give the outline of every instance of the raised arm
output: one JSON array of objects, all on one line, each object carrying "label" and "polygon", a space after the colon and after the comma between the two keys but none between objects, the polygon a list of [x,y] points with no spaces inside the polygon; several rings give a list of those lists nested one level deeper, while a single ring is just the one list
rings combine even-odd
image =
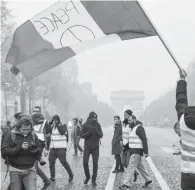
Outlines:
[{"label": "raised arm", "polygon": [[178,120],[179,121],[181,117],[184,113],[185,112],[185,108],[188,106],[187,91],[187,82],[185,80],[185,73],[181,72],[180,73],[180,79],[177,83],[176,92],[176,105],[175,107],[177,112]]}]

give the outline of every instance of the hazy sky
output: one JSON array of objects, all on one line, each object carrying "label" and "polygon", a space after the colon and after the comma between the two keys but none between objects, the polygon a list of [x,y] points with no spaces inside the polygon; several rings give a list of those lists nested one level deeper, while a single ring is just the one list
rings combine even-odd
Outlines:
[{"label": "hazy sky", "polygon": [[[152,38],[137,39],[103,46],[81,54],[77,58],[77,62],[79,66],[79,82],[88,81],[92,83],[94,92],[97,94],[100,100],[109,101],[110,90],[144,90],[146,98],[145,104],[147,104],[173,87],[174,89],[178,75],[178,70],[174,63],[158,38],[159,37],[150,37]],[[142,4],[156,27],[160,32],[169,47],[183,68],[186,68],[188,64],[195,56],[195,8],[195,0],[142,0]],[[17,1],[9,2],[8,5],[15,17],[15,22],[19,25],[21,24],[54,3],[55,1],[26,1]]]}]

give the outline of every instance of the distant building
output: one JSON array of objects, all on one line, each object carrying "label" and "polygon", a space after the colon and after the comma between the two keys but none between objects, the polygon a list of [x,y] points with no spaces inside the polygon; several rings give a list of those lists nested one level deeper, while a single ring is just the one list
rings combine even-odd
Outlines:
[{"label": "distant building", "polygon": [[111,105],[115,112],[123,118],[123,114],[126,109],[131,109],[135,115],[139,117],[143,112],[144,110],[143,102],[145,98],[144,93],[144,91],[114,91],[112,92],[110,97],[111,101]]}]

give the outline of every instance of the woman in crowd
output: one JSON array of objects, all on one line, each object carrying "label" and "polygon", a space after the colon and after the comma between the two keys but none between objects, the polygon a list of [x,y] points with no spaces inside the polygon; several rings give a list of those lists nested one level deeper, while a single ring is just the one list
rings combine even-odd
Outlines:
[{"label": "woman in crowd", "polygon": [[116,164],[115,169],[113,172],[113,173],[117,173],[121,171],[124,171],[124,168],[122,164],[121,158],[122,144],[121,146],[122,136],[122,126],[121,121],[119,116],[115,116],[114,119],[114,133],[112,141],[112,154],[115,155]]},{"label": "woman in crowd", "polygon": [[2,152],[3,156],[7,157],[7,163],[9,166],[9,170],[11,185],[11,189],[14,190],[22,190],[22,184],[24,184],[26,190],[35,190],[37,189],[36,184],[36,179],[35,162],[38,157],[40,157],[39,142],[38,138],[34,132],[32,130],[32,120],[30,116],[24,116],[19,119],[15,128],[15,130],[8,133],[5,138],[2,147]]}]

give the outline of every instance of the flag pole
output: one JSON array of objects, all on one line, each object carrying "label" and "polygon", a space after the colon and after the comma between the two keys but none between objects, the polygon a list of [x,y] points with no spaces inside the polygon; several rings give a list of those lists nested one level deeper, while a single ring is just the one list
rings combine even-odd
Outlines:
[{"label": "flag pole", "polygon": [[152,25],[156,32],[160,40],[166,49],[173,60],[180,71],[184,71],[180,65],[178,61],[173,54],[167,45],[157,29],[152,22],[150,18],[147,14],[140,2],[137,0],[137,2],[140,7],[150,23]]}]

